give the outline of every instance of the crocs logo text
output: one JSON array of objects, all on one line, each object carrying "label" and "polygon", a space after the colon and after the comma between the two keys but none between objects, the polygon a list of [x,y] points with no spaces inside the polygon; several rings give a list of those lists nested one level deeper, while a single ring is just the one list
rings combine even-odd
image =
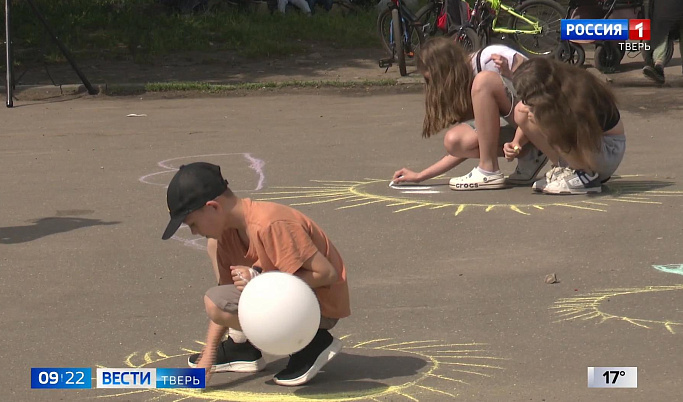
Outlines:
[{"label": "crocs logo text", "polygon": [[458,183],[453,186],[457,189],[464,188],[462,189],[473,188],[479,188],[478,183]]}]

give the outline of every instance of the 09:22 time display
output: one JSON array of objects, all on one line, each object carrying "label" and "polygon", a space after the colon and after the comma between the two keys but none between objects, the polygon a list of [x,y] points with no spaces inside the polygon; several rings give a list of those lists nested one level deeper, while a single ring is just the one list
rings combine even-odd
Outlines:
[{"label": "09:22 time display", "polygon": [[31,388],[69,389],[80,389],[92,387],[91,368],[31,368]]}]

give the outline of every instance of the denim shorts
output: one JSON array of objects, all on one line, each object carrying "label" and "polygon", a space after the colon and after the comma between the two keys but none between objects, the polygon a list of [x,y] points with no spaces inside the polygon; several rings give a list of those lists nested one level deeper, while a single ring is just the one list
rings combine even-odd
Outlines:
[{"label": "denim shorts", "polygon": [[616,135],[604,135],[602,141],[601,151],[596,161],[597,168],[597,172],[601,181],[608,179],[616,170],[622,161],[626,147],[626,140],[624,134],[620,134]]}]

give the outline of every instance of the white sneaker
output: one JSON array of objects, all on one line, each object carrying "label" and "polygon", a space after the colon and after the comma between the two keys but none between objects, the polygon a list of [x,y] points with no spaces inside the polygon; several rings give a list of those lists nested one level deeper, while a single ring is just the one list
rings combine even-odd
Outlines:
[{"label": "white sneaker", "polygon": [[566,168],[564,172],[546,185],[542,191],[547,194],[578,194],[601,193],[601,184],[598,179],[599,173],[589,174],[580,170],[573,170]]},{"label": "white sneaker", "polygon": [[532,186],[532,191],[537,192],[543,192],[543,190],[547,185],[547,181],[545,177],[541,179],[534,182]]},{"label": "white sneaker", "polygon": [[506,178],[507,183],[515,185],[527,185],[533,182],[540,171],[544,167],[548,160],[547,156],[540,151],[533,145],[527,154],[521,157],[517,158],[518,160],[517,166],[514,173],[513,173]]},{"label": "white sneaker", "polygon": [[571,169],[563,167],[556,166],[552,166],[550,170],[546,172],[543,178],[533,183],[532,188],[533,192],[542,192],[545,187],[546,187],[548,183],[554,181],[558,177],[562,175],[565,170],[571,170]]},{"label": "white sneaker", "polygon": [[457,191],[468,190],[497,189],[506,187],[504,175],[499,171],[490,175],[484,174],[476,166],[471,172],[464,176],[453,178],[449,181],[450,188]]}]

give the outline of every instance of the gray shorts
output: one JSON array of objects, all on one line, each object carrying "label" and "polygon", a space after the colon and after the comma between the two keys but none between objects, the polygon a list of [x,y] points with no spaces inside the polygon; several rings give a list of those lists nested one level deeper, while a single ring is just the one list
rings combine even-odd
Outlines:
[{"label": "gray shorts", "polygon": [[[499,145],[502,147],[505,143],[510,142],[514,139],[515,134],[517,126],[509,123],[502,117],[500,117],[500,124]],[[471,119],[473,120],[468,120],[462,123],[468,125],[476,131],[475,119]]]},{"label": "gray shorts", "polygon": [[597,172],[601,181],[608,179],[617,169],[623,159],[626,147],[626,142],[625,135],[621,134],[622,135],[607,135],[603,136],[601,151],[597,159]]},{"label": "gray shorts", "polygon": [[[206,295],[217,307],[226,312],[236,315],[238,311],[238,304],[241,293],[234,285],[230,284],[231,285],[221,285],[210,288],[206,293]],[[321,316],[320,324],[319,328],[328,330],[333,328],[337,323],[339,319]]]}]

